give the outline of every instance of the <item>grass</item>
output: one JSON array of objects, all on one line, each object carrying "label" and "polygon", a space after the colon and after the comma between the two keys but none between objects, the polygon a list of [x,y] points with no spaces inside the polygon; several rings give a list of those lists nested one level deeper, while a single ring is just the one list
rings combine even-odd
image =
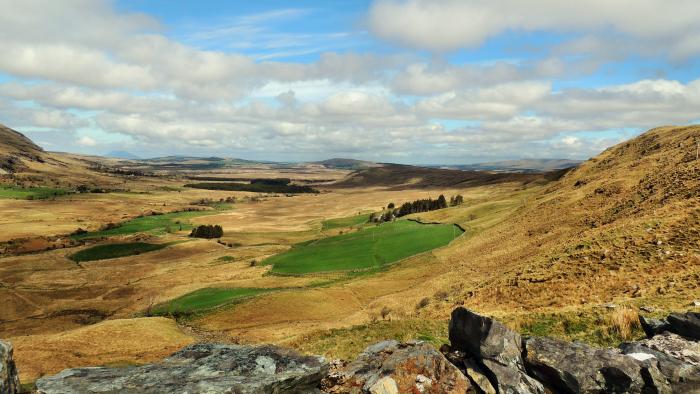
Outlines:
[{"label": "grass", "polygon": [[67,190],[58,188],[36,187],[24,188],[13,186],[0,185],[0,198],[13,199],[23,199],[30,200],[34,199],[39,200],[64,195],[70,193]]},{"label": "grass", "polygon": [[417,319],[413,320],[399,320],[395,321],[383,320],[367,324],[344,328],[319,331],[305,336],[302,340],[296,340],[289,345],[305,353],[325,355],[330,358],[353,359],[368,346],[381,341],[393,339],[400,341],[404,341],[416,339],[428,342],[437,348],[446,343],[450,343],[447,337],[448,327],[448,321]]},{"label": "grass", "polygon": [[329,219],[322,222],[322,230],[328,230],[332,229],[339,228],[351,227],[366,223],[369,219],[369,215],[365,214],[360,214],[362,215],[358,215],[340,218]]},{"label": "grass", "polygon": [[110,259],[131,256],[159,250],[174,244],[175,243],[152,244],[140,242],[135,242],[131,243],[124,243],[99,245],[82,250],[68,257],[75,262],[83,262]]},{"label": "grass", "polygon": [[169,231],[185,231],[190,230],[194,227],[187,220],[197,217],[208,215],[216,212],[208,211],[188,211],[184,212],[177,212],[160,215],[146,216],[130,220],[121,224],[119,227],[101,231],[93,232],[71,236],[76,240],[115,236],[132,234],[143,232],[148,232],[156,235],[165,233]]},{"label": "grass", "polygon": [[253,296],[275,290],[273,289],[249,288],[203,288],[177,298],[155,307],[152,313],[158,315],[177,315],[190,314],[215,308],[232,302],[236,300]]},{"label": "grass", "polygon": [[455,226],[439,224],[420,224],[410,221],[402,220],[377,226],[371,226],[356,232],[300,243],[287,252],[269,258],[263,263],[273,265],[272,272],[284,274],[303,274],[334,271],[359,270],[378,268],[410,256],[443,246],[463,232]]}]

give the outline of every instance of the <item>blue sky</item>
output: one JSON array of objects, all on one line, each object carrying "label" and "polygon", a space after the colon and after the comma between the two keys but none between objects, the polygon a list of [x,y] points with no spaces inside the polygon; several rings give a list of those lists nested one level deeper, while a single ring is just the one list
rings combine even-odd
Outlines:
[{"label": "blue sky", "polygon": [[268,160],[301,161],[340,157],[408,163],[461,163],[526,158],[587,158],[608,147],[654,126],[700,122],[700,3],[686,0],[589,0],[570,4],[549,0],[486,2],[475,0],[277,1],[214,1],[60,0],[53,2],[0,0],[0,49],[7,55],[0,59],[0,122],[27,134],[47,149],[92,154],[124,150],[146,158],[174,154],[215,155]]}]

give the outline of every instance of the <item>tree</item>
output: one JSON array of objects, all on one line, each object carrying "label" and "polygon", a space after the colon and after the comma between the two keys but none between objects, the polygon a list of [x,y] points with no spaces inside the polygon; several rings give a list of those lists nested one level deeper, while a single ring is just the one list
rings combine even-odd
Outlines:
[{"label": "tree", "polygon": [[393,209],[395,208],[395,204],[392,202],[387,205],[387,209]]},{"label": "tree", "polygon": [[201,225],[194,228],[191,233],[189,237],[209,239],[220,238],[224,236],[223,228],[219,225]]}]

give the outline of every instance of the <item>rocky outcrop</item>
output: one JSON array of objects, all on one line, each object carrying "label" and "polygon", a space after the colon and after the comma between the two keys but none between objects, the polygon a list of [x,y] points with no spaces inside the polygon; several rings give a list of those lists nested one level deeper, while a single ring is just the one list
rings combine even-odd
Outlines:
[{"label": "rocky outcrop", "polygon": [[621,344],[620,348],[623,354],[629,355],[638,359],[644,359],[655,365],[661,373],[667,380],[675,392],[691,392],[691,388],[700,391],[700,343],[687,340],[675,334],[665,333],[642,341]]},{"label": "rocky outcrop", "polygon": [[13,356],[13,348],[11,344],[0,340],[0,394],[14,394],[19,392],[20,384]]},{"label": "rocky outcrop", "polygon": [[[438,353],[429,343],[386,341],[370,346],[353,362],[335,361],[331,369],[322,357],[300,355],[296,352],[269,345],[255,347],[230,345],[203,344],[187,347],[161,363],[127,368],[81,368],[65,370],[57,375],[40,379],[37,383],[38,393],[308,393],[351,394],[443,393],[514,394],[571,393],[700,393],[700,342],[694,339],[698,313],[675,314],[657,324],[649,319],[644,319],[650,327],[648,339],[623,344],[617,349],[591,347],[581,343],[542,337],[521,338],[519,334],[495,320],[460,307],[453,311],[449,325],[450,344],[443,345]],[[3,382],[1,394],[17,389],[18,381]],[[11,348],[0,346],[1,360],[11,359]],[[9,376],[2,371],[14,371],[14,365],[5,361],[0,377]]]},{"label": "rocky outcrop", "polygon": [[453,311],[449,325],[449,337],[451,344],[451,350],[464,352],[467,356],[465,365],[469,363],[479,366],[485,373],[494,387],[501,393],[544,393],[544,388],[540,383],[526,374],[522,356],[522,340],[519,334],[509,329],[497,321],[460,307]]},{"label": "rocky outcrop", "polygon": [[330,393],[341,393],[352,394],[357,393],[386,394],[411,393],[460,393],[477,392],[471,385],[469,379],[429,344],[422,342],[400,343],[396,341],[386,341],[371,346],[365,349],[356,360],[331,372],[323,383],[324,391]]},{"label": "rocky outcrop", "polygon": [[700,340],[700,313],[696,312],[688,312],[684,314],[672,313],[667,319],[670,326],[670,330],[675,333],[696,340]]},{"label": "rocky outcrop", "polygon": [[641,362],[648,358],[638,359],[621,353],[614,349],[593,348],[581,343],[571,343],[551,338],[535,337],[525,340],[525,361],[529,372],[540,381],[544,382],[556,392],[568,393],[597,392],[635,393],[648,392],[671,392],[670,387],[661,375],[656,366],[652,364],[645,365]]},{"label": "rocky outcrop", "polygon": [[174,354],[161,363],[127,368],[79,368],[65,370],[54,376],[39,379],[36,384],[39,393],[49,394],[68,393],[239,393],[311,393],[317,391],[321,380],[328,372],[328,364],[322,356],[302,356],[291,350],[268,345],[252,347],[246,346],[211,344],[198,344],[189,346]]},{"label": "rocky outcrop", "polygon": [[656,335],[660,334],[664,332],[670,331],[671,327],[668,321],[659,319],[647,318],[640,316],[639,319],[640,324],[645,333],[648,337],[652,337]]}]

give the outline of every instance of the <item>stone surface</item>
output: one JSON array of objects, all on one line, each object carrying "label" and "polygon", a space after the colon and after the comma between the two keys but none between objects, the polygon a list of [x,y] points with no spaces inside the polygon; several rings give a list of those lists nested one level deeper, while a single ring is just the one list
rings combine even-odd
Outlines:
[{"label": "stone surface", "polygon": [[519,334],[511,330],[499,322],[487,317],[479,315],[464,308],[460,307],[453,311],[449,325],[449,338],[453,349],[465,352],[474,359],[477,363],[482,368],[492,384],[500,393],[544,393],[544,387],[526,374],[522,357],[522,340]]},{"label": "stone surface", "polygon": [[700,367],[693,358],[684,357],[684,352],[687,357],[694,347],[696,352],[700,350],[698,344],[693,342],[688,341],[674,334],[667,333],[650,339],[637,342],[627,343],[620,344],[620,348],[624,354],[633,355],[641,355],[652,356],[646,359],[655,365],[671,386],[674,392],[691,392],[691,388],[696,389],[700,392]]},{"label": "stone surface", "polygon": [[79,368],[65,370],[54,376],[39,379],[36,384],[39,393],[225,393],[311,393],[317,391],[320,381],[328,373],[328,365],[324,358],[316,356],[302,356],[294,351],[269,345],[259,346],[246,346],[211,344],[197,344],[185,348],[166,359],[163,363],[124,368]]},{"label": "stone surface", "polygon": [[671,331],[682,336],[696,340],[700,340],[700,313],[696,312],[687,312],[684,314],[674,313],[668,316],[668,321],[671,327]]},{"label": "stone surface", "polygon": [[525,345],[526,356],[525,361],[529,372],[539,380],[546,383],[556,392],[569,393],[592,392],[636,393],[649,392],[670,392],[669,388],[659,371],[652,365],[645,365],[641,362],[631,357],[622,354],[614,349],[603,349],[593,348],[581,343],[572,343],[550,338],[533,337],[526,340]]},{"label": "stone surface", "polygon": [[331,373],[323,382],[322,389],[329,393],[460,393],[475,392],[467,378],[441,354],[429,344],[421,342],[400,343],[396,341],[385,341],[368,347],[360,354],[356,360]]},{"label": "stone surface", "polygon": [[0,394],[14,394],[18,392],[20,387],[20,384],[13,356],[13,348],[10,343],[0,340]]},{"label": "stone surface", "polygon": [[670,330],[671,328],[670,324],[665,320],[654,319],[650,318],[646,318],[640,315],[639,320],[641,326],[648,338],[650,338],[654,336]]}]

